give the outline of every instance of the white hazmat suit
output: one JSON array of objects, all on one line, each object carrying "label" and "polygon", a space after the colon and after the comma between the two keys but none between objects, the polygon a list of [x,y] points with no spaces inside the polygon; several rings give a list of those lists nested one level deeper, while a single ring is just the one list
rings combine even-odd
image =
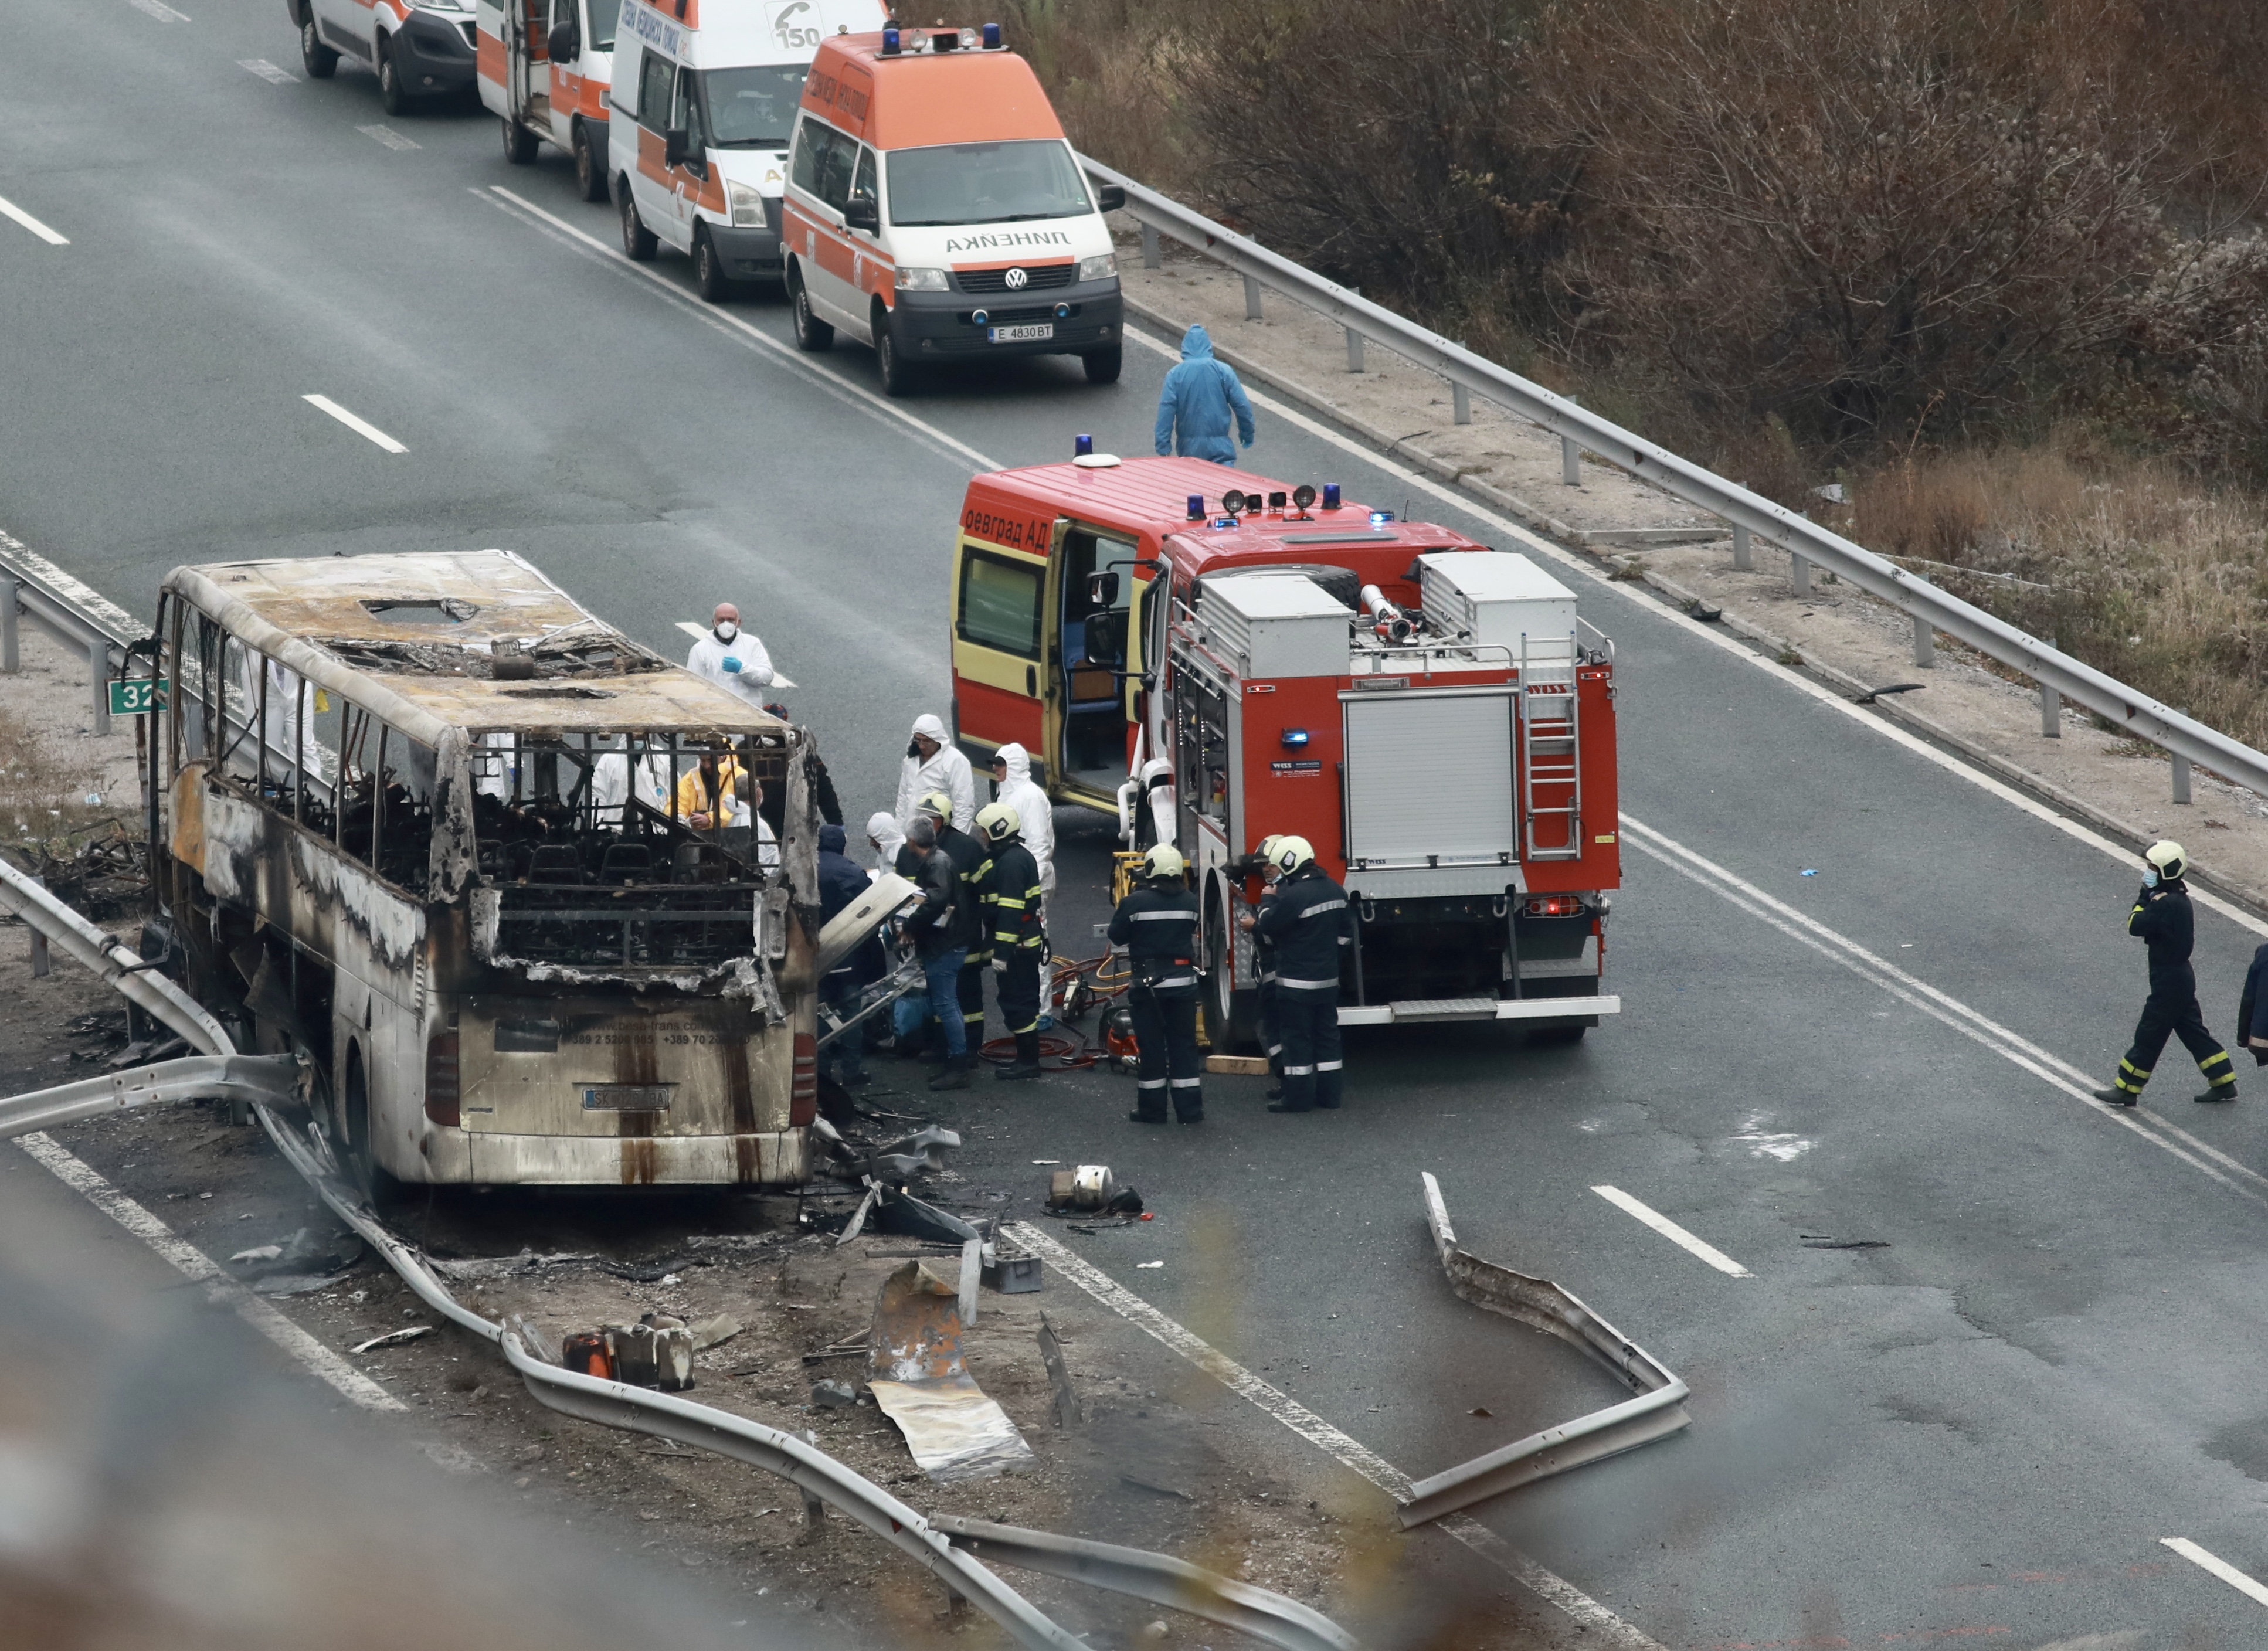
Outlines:
[{"label": "white hazmat suit", "polygon": [[722,638],[715,630],[696,640],[688,652],[685,668],[720,684],[755,707],[762,707],[765,690],[774,683],[775,672],[767,650],[757,637],[734,628],[734,636]]},{"label": "white hazmat suit", "polygon": [[927,737],[939,745],[935,755],[924,760],[910,749],[902,761],[895,812],[901,831],[909,826],[921,797],[932,791],[944,792],[952,801],[952,825],[965,833],[972,828],[976,811],[974,775],[968,760],[954,743],[943,722],[935,715],[924,714],[915,720],[911,733]]},{"label": "white hazmat suit", "polygon": [[1053,858],[1055,837],[1051,805],[1043,790],[1031,778],[1029,754],[1020,743],[1011,741],[1000,747],[996,755],[1006,764],[1006,778],[995,782],[996,800],[1016,809],[1020,821],[1020,840],[1038,863],[1042,889],[1051,894],[1056,887]]}]

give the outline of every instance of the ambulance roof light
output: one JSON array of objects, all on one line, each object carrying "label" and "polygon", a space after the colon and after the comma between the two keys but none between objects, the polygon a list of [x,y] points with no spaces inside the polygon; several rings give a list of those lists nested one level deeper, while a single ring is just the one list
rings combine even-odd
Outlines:
[{"label": "ambulance roof light", "polygon": [[1094,438],[1089,434],[1077,434],[1074,439],[1074,456],[1087,456],[1094,453]]},{"label": "ambulance roof light", "polygon": [[990,50],[1002,49],[1003,44],[1001,26],[996,22],[983,24],[983,45],[984,49]]},{"label": "ambulance roof light", "polygon": [[901,51],[901,34],[898,27],[893,24],[883,30],[881,53],[885,55],[898,55]]},{"label": "ambulance roof light", "polygon": [[1370,512],[1370,523],[1373,527],[1381,527],[1395,520],[1394,513],[1389,511],[1375,510]]},{"label": "ambulance roof light", "polygon": [[1324,483],[1322,493],[1322,508],[1328,511],[1335,511],[1341,508],[1341,486],[1336,483]]},{"label": "ambulance roof light", "polygon": [[1197,520],[1203,519],[1205,514],[1204,495],[1189,495],[1186,500],[1187,520]]}]

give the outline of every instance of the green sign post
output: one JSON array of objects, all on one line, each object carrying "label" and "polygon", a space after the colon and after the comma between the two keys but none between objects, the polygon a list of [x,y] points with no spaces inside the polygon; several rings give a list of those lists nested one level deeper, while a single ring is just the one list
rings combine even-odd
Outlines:
[{"label": "green sign post", "polygon": [[144,678],[109,682],[108,686],[109,713],[115,716],[144,715],[163,703],[170,684],[166,679]]}]

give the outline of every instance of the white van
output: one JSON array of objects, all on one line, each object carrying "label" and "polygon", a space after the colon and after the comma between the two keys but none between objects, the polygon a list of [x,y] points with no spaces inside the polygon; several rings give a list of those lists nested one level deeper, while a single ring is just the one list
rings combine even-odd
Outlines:
[{"label": "white van", "polygon": [[482,105],[501,119],[504,152],[515,166],[534,162],[541,141],[549,141],[573,158],[581,194],[589,202],[607,197],[609,153],[608,103],[614,42],[622,0],[475,0],[478,88]]},{"label": "white van", "polygon": [[1091,382],[1110,384],[1121,374],[1123,309],[1111,236],[1101,214],[1124,206],[1123,188],[1090,185],[1036,77],[1024,59],[1003,48],[998,24],[978,30],[887,28],[877,33],[828,39],[814,65],[797,128],[784,216],[788,283],[799,345],[808,351],[829,349],[836,328],[873,346],[885,389],[901,394],[920,365],[986,357],[1075,353]]},{"label": "white van", "polygon": [[781,203],[793,122],[811,63],[823,39],[858,27],[876,27],[885,13],[879,0],[622,0],[609,164],[625,252],[635,260],[650,260],[663,243],[692,256],[702,297],[721,302],[738,282],[781,278]]},{"label": "white van", "polygon": [[406,114],[416,100],[462,92],[475,83],[476,55],[474,0],[286,0],[287,13],[299,32],[303,64],[311,78],[331,78],[343,53],[359,59],[377,73],[383,107],[388,114]]}]

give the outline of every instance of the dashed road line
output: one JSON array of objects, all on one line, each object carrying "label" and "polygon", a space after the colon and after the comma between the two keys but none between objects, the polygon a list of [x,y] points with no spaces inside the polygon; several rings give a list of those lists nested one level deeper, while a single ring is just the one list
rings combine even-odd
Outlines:
[{"label": "dashed road line", "polygon": [[2187,1537],[2163,1537],[2161,1544],[2257,1603],[2268,1606],[2268,1586],[2233,1566]]},{"label": "dashed road line", "polygon": [[390,150],[400,151],[417,150],[423,146],[414,140],[382,123],[357,126],[357,130],[378,142]]},{"label": "dashed road line", "polygon": [[183,1239],[158,1217],[43,1132],[18,1137],[17,1144],[27,1155],[135,1236],[188,1279],[204,1286],[209,1300],[232,1308],[240,1318],[288,1356],[355,1404],[375,1411],[404,1411],[408,1406],[272,1306],[232,1280],[210,1257]]},{"label": "dashed road line", "polygon": [[265,59],[238,60],[239,67],[272,84],[281,85],[298,84],[301,77]]},{"label": "dashed road line", "polygon": [[187,23],[192,20],[188,15],[166,4],[161,0],[129,0],[134,8],[161,23]]},{"label": "dashed road line", "polygon": [[1592,1191],[1680,1246],[1712,1267],[1734,1278],[1753,1278],[1750,1271],[1675,1222],[1614,1185],[1593,1185]]},{"label": "dashed road line", "polygon": [[310,393],[302,399],[387,452],[394,453],[406,453],[409,449],[387,433],[323,395]]},{"label": "dashed road line", "polygon": [[0,196],[0,216],[5,216],[52,246],[67,246],[70,243],[66,238],[39,219],[4,198]]},{"label": "dashed road line", "polygon": [[[1101,1303],[1400,1502],[1410,1500],[1412,1480],[1376,1453],[1264,1381],[1031,1224],[1019,1221],[1008,1229],[1018,1242],[1046,1257],[1048,1264]],[[1665,1651],[1659,1643],[1594,1598],[1524,1554],[1466,1515],[1454,1515],[1432,1522],[1446,1534],[1508,1573],[1533,1593],[1556,1607],[1596,1639],[1584,1641],[1624,1651]]]}]

